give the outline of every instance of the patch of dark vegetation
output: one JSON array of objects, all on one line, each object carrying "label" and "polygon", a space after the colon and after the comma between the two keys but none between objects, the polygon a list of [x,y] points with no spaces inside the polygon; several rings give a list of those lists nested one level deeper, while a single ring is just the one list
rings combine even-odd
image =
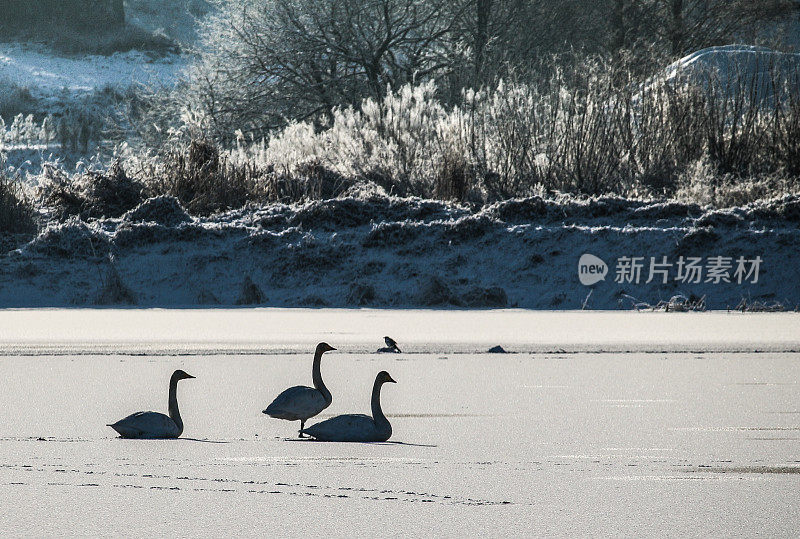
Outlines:
[{"label": "patch of dark vegetation", "polygon": [[260,173],[255,167],[245,166],[237,166],[221,155],[217,146],[208,140],[198,139],[191,142],[185,152],[174,148],[164,156],[162,165],[151,180],[150,187],[153,192],[174,196],[192,215],[207,215],[217,212],[241,207],[252,201],[257,201],[261,198],[256,191],[256,182]]},{"label": "patch of dark vegetation", "polygon": [[204,290],[197,294],[196,301],[197,305],[217,305],[221,303],[215,294],[206,290]]},{"label": "patch of dark vegetation", "polygon": [[307,307],[327,307],[329,304],[329,302],[323,298],[317,295],[312,294],[304,297],[300,300],[299,305]]},{"label": "patch of dark vegetation", "polygon": [[289,220],[287,215],[288,211],[281,213],[276,213],[265,215],[259,218],[258,225],[265,229],[279,229],[288,226]]},{"label": "patch of dark vegetation", "polygon": [[378,260],[370,260],[362,266],[358,268],[358,274],[362,276],[370,276],[378,274],[382,272],[386,265],[386,263],[382,261]]},{"label": "patch of dark vegetation", "polygon": [[371,304],[375,302],[377,298],[377,294],[374,286],[362,283],[353,283],[351,286],[346,298],[347,305],[362,306]]},{"label": "patch of dark vegetation", "polygon": [[132,208],[136,207],[142,200],[144,185],[128,176],[118,161],[115,161],[107,172],[87,172],[83,182],[85,186],[83,190],[86,199],[82,213],[83,217],[118,217]]},{"label": "patch of dark vegetation", "polygon": [[473,287],[464,294],[462,302],[465,306],[472,308],[505,308],[508,304],[508,298],[504,289],[500,287],[493,287],[487,288],[477,287]]},{"label": "patch of dark vegetation", "polygon": [[108,256],[108,267],[105,273],[100,291],[95,301],[96,305],[135,305],[137,301],[136,296],[130,288],[123,282],[113,257]]},{"label": "patch of dark vegetation", "polygon": [[344,228],[350,228],[368,224],[375,216],[374,209],[367,207],[363,201],[350,198],[310,202],[297,210],[289,220],[290,224],[308,229],[340,230]]},{"label": "patch of dark vegetation", "polygon": [[16,277],[26,279],[30,279],[42,274],[43,272],[41,268],[35,263],[30,261],[27,261],[22,263],[14,269],[13,274]]},{"label": "patch of dark vegetation", "polygon": [[502,346],[498,345],[495,346],[488,349],[487,353],[498,354],[504,354],[508,353]]},{"label": "patch of dark vegetation", "polygon": [[543,256],[537,253],[533,253],[535,254],[531,254],[528,258],[529,266],[536,266],[544,262],[545,260]]},{"label": "patch of dark vegetation", "polygon": [[255,284],[248,274],[243,280],[239,296],[236,300],[236,305],[254,305],[266,303],[267,299],[266,296],[259,286]]},{"label": "patch of dark vegetation", "polygon": [[427,306],[437,306],[460,305],[460,300],[454,295],[446,282],[440,278],[434,275],[428,275],[419,279],[417,289],[417,293],[414,299],[418,305]]},{"label": "patch of dark vegetation", "polygon": [[54,169],[47,169],[45,182],[41,190],[41,197],[44,205],[54,211],[57,218],[63,220],[71,216],[79,216],[83,220],[105,217],[119,217],[142,202],[145,186],[140,182],[129,177],[117,160],[116,160],[106,172],[89,171],[78,177],[70,178],[61,172]]}]

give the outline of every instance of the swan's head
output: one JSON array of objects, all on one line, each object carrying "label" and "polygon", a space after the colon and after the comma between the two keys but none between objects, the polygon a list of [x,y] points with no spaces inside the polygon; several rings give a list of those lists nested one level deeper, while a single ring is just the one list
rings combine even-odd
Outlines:
[{"label": "swan's head", "polygon": [[317,345],[316,349],[316,353],[321,354],[328,351],[333,351],[337,349],[324,342],[322,342]]},{"label": "swan's head", "polygon": [[396,381],[390,376],[388,372],[384,371],[381,371],[377,376],[376,381],[379,383],[396,383]]},{"label": "swan's head", "polygon": [[195,378],[194,376],[190,375],[184,371],[179,369],[180,370],[177,370],[173,373],[172,378],[176,380],[189,379]]}]

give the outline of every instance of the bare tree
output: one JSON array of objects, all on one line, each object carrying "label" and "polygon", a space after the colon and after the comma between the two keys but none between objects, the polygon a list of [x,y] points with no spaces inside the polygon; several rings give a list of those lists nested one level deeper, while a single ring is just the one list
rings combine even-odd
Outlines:
[{"label": "bare tree", "polygon": [[206,52],[194,78],[202,105],[218,127],[236,125],[244,130],[262,132],[283,124],[286,118],[295,119],[330,116],[335,107],[359,103],[363,97],[381,97],[388,87],[397,87],[412,80],[433,77],[448,65],[446,41],[452,26],[451,12],[447,0],[239,0],[222,4],[220,13],[208,24],[205,33]]},{"label": "bare tree", "polygon": [[782,17],[797,7],[793,0],[606,0],[612,23],[611,35],[609,41],[611,50],[636,47],[644,43],[653,44],[672,56],[679,56],[709,46],[726,44],[737,38],[742,38],[747,30],[763,22]]}]

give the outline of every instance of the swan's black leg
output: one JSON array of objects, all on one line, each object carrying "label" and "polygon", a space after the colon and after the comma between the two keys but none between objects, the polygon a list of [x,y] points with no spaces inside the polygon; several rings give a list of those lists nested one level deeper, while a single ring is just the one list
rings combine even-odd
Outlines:
[{"label": "swan's black leg", "polygon": [[301,428],[299,434],[299,436],[300,438],[304,438],[303,432],[305,420],[301,420]]}]

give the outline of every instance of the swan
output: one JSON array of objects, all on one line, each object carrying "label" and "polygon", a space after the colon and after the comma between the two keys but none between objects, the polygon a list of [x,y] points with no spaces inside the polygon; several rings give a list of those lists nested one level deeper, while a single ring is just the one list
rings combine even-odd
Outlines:
[{"label": "swan", "polygon": [[182,434],[184,426],[179,412],[176,393],[178,380],[196,378],[181,370],[175,370],[170,379],[168,405],[169,415],[151,411],[134,413],[112,424],[107,424],[112,428],[123,438],[133,438],[156,439],[177,438]]},{"label": "swan", "polygon": [[385,382],[396,383],[386,371],[381,371],[376,377],[373,388],[371,401],[372,417],[362,414],[349,414],[336,416],[311,426],[302,432],[318,440],[325,441],[348,442],[383,442],[389,439],[392,433],[391,425],[383,413],[380,404],[380,395],[381,387]]},{"label": "swan", "polygon": [[299,437],[303,437],[302,431],[306,420],[317,415],[331,404],[332,396],[329,390],[325,386],[321,376],[320,365],[323,353],[337,349],[322,341],[316,346],[312,369],[312,378],[314,387],[300,386],[295,386],[287,389],[278,395],[274,400],[263,412],[271,417],[293,421],[300,420],[301,424]]}]

